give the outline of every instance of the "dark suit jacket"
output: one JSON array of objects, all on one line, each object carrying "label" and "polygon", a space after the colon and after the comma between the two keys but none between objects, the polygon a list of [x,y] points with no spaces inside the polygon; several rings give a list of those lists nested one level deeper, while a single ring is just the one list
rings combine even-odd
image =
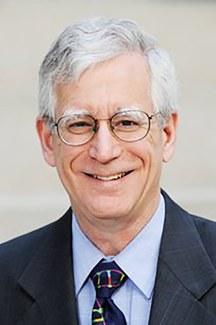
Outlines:
[{"label": "dark suit jacket", "polygon": [[[71,210],[69,210],[60,220],[24,236],[8,242],[0,246],[0,325],[77,325],[76,305],[74,295],[74,285],[71,240]],[[149,325],[216,325],[216,223],[190,215],[170,199],[164,192],[166,208],[165,224],[158,264],[158,268]],[[143,274],[146,267],[142,264]]]}]

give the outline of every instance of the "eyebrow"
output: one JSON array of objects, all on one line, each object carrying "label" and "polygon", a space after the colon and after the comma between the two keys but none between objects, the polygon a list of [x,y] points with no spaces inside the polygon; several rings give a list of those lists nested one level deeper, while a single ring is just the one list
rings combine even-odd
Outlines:
[{"label": "eyebrow", "polygon": [[[91,115],[89,111],[90,110],[84,109],[86,108],[71,107],[69,108],[67,108],[62,115],[63,116],[84,115]],[[138,111],[143,110],[137,106],[124,106],[126,107],[121,107],[117,108],[117,109],[113,114],[113,115],[117,113],[130,111],[132,110],[136,110]]]},{"label": "eyebrow", "polygon": [[75,107],[71,107],[67,109],[66,109],[62,115],[63,116],[71,115],[84,114],[89,115],[89,111],[87,109]]},{"label": "eyebrow", "polygon": [[119,113],[120,112],[124,112],[134,110],[139,110],[137,111],[143,110],[137,106],[127,106],[129,107],[126,106],[124,107],[119,107],[116,112]]}]

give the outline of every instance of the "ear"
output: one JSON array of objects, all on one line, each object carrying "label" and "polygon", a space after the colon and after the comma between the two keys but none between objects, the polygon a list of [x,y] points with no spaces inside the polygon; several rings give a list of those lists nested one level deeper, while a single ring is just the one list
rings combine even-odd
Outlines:
[{"label": "ear", "polygon": [[169,162],[172,157],[174,153],[176,141],[176,137],[178,121],[178,113],[176,112],[174,112],[167,120],[162,130],[163,134],[163,162]]},{"label": "ear", "polygon": [[53,135],[49,128],[48,129],[47,123],[43,118],[39,117],[38,117],[36,121],[36,127],[37,131],[40,141],[42,149],[42,151],[45,161],[52,167],[56,166],[55,162],[53,150]]}]

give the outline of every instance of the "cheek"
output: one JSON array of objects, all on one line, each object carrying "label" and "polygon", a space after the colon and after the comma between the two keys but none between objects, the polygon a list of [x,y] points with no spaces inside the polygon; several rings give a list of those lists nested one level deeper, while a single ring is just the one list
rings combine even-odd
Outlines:
[{"label": "cheek", "polygon": [[74,147],[59,143],[56,143],[55,152],[55,158],[57,170],[59,174],[62,181],[67,179],[70,181],[74,176],[78,174],[81,169],[83,165],[85,165],[87,161],[86,152],[83,147]]},{"label": "cheek", "polygon": [[53,145],[54,151],[54,157],[56,164],[57,169],[59,173],[64,170],[64,171],[70,169],[71,162],[74,160],[74,153],[72,149],[72,148],[57,140],[58,141],[55,141]]},{"label": "cheek", "polygon": [[135,142],[132,151],[131,149],[131,153],[135,158],[135,156],[140,160],[141,164],[145,166],[145,167],[149,166],[149,168],[153,165],[158,164],[159,161],[162,162],[163,155],[163,151],[162,138],[161,133],[153,134],[149,133],[148,136],[139,142]]}]

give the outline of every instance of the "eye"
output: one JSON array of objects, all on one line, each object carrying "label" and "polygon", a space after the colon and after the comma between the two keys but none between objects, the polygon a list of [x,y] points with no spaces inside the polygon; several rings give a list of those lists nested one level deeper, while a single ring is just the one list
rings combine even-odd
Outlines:
[{"label": "eye", "polygon": [[135,117],[130,114],[118,114],[113,118],[112,122],[112,126],[116,131],[131,132],[137,130],[140,126],[140,119]]},{"label": "eye", "polygon": [[91,117],[87,116],[82,117],[80,116],[75,116],[65,119],[65,121],[62,120],[61,127],[65,128],[65,132],[69,132],[75,134],[82,134],[90,132],[94,127],[94,121]]},{"label": "eye", "polygon": [[125,127],[130,126],[138,125],[137,121],[128,119],[123,119],[116,124],[120,125],[125,126]]},{"label": "eye", "polygon": [[70,121],[67,126],[67,128],[80,128],[91,126],[90,124],[89,124],[85,121],[80,121],[72,122]]}]

